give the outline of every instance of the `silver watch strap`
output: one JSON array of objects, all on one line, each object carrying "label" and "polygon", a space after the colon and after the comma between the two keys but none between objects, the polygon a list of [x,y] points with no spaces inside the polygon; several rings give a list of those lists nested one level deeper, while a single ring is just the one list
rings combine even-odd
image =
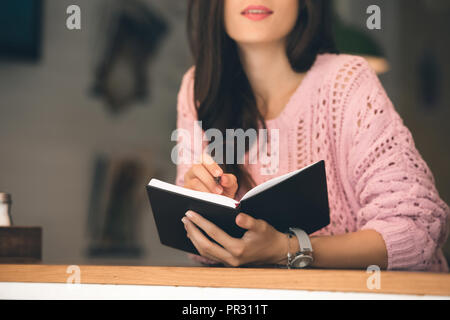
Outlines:
[{"label": "silver watch strap", "polygon": [[295,234],[299,243],[301,253],[312,253],[313,251],[309,236],[306,232],[300,229],[296,228],[289,228],[289,232],[290,231]]}]

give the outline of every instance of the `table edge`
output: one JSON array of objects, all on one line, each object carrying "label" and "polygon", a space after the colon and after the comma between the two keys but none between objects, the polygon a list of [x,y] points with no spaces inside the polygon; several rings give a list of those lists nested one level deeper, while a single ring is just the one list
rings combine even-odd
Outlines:
[{"label": "table edge", "polygon": [[370,289],[369,285],[375,274],[360,270],[312,269],[296,270],[261,268],[176,267],[160,266],[121,266],[63,265],[23,264],[2,264],[0,268],[0,282],[68,283],[93,284],[137,285],[235,288],[300,290],[315,291],[348,292],[445,296],[450,296],[450,274],[417,272],[393,271],[381,271],[379,275],[379,288]]}]

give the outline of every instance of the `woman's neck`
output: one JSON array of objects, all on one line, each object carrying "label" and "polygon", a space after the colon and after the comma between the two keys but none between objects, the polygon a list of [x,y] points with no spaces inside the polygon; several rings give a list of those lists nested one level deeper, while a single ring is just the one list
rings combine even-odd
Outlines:
[{"label": "woman's neck", "polygon": [[298,87],[303,79],[304,74],[293,71],[286,54],[284,43],[271,43],[269,44],[239,44],[239,52],[242,65],[255,95],[258,107],[265,119],[270,119],[274,118],[280,114],[291,96]]}]

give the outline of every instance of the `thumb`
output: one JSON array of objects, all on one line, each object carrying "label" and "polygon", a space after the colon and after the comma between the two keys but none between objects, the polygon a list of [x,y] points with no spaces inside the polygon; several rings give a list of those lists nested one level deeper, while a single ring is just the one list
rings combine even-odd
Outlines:
[{"label": "thumb", "polygon": [[239,213],[236,217],[236,224],[241,228],[249,230],[254,229],[257,227],[258,221],[252,217],[244,213]]},{"label": "thumb", "polygon": [[238,188],[237,180],[235,176],[232,174],[224,174],[221,176],[221,180],[220,182],[225,191],[225,195],[229,197],[234,198]]}]

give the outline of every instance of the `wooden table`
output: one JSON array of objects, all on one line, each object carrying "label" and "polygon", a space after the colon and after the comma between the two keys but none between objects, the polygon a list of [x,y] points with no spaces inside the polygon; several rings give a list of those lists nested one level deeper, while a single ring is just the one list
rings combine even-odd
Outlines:
[{"label": "wooden table", "polygon": [[89,288],[110,288],[115,290],[126,289],[129,294],[133,287],[140,292],[148,288],[146,297],[156,297],[165,298],[163,292],[166,292],[168,297],[191,299],[206,297],[212,299],[228,297],[224,292],[228,292],[232,297],[239,297],[239,292],[254,293],[247,298],[263,296],[267,299],[304,298],[320,298],[319,293],[328,293],[323,297],[328,298],[401,297],[431,297],[450,298],[450,274],[384,271],[380,272],[379,289],[368,286],[368,280],[373,274],[358,270],[321,270],[317,269],[297,270],[253,268],[160,267],[150,266],[96,266],[38,265],[0,265],[0,298],[30,298],[26,294],[20,295],[21,290],[35,290],[45,295],[38,285],[47,287],[52,284],[54,289],[71,287],[66,283],[76,283],[85,288],[85,294]]}]

